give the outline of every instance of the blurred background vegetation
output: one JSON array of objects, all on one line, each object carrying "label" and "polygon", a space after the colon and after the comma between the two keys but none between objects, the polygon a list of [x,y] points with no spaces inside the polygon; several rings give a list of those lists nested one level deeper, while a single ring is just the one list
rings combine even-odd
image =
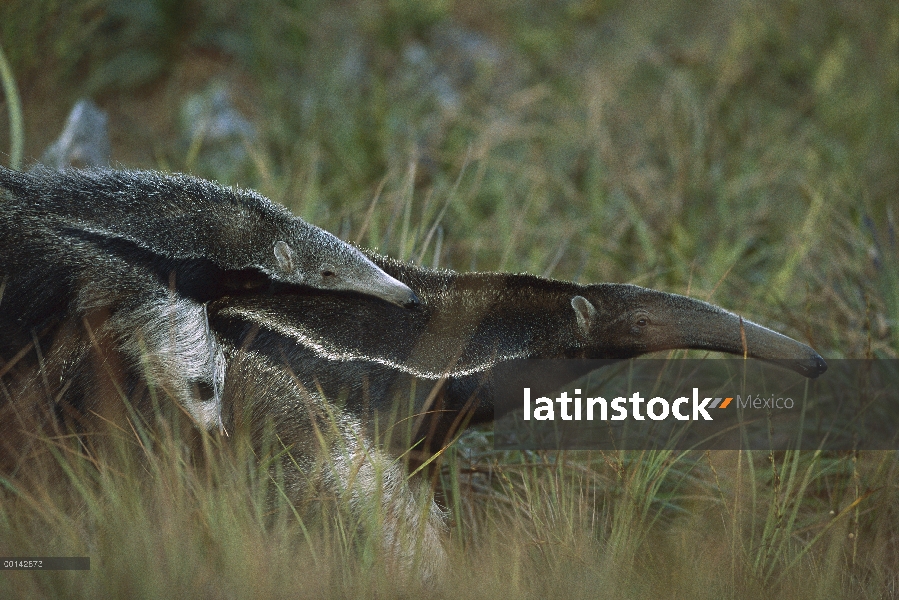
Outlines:
[{"label": "blurred background vegetation", "polygon": [[[583,282],[624,281],[707,299],[809,343],[827,357],[899,357],[899,4],[893,0],[751,0],[708,1],[524,0],[490,3],[467,0],[63,0],[7,0],[0,4],[0,41],[15,74],[24,108],[26,156],[35,161],[59,133],[75,100],[87,96],[108,112],[114,165],[184,171],[260,190],[321,227],[396,257],[457,269],[524,271]],[[855,500],[864,497],[863,471],[888,488],[867,524],[873,532],[896,517],[895,459],[879,457],[860,471],[854,458],[824,464],[805,455],[800,462],[820,481],[801,532],[821,507],[844,506],[841,494],[852,486]],[[893,541],[858,578],[807,587],[804,574],[782,590],[824,598],[835,589],[872,590],[869,579],[898,565]],[[658,471],[641,472],[642,460],[606,459],[610,490],[634,481],[659,485],[659,472],[671,475],[672,464],[655,457]],[[531,499],[537,476],[512,484],[501,502],[521,507],[527,521],[539,510],[569,512]],[[806,552],[772,558],[766,541],[755,547],[754,564],[770,575],[768,560],[805,565]],[[847,550],[831,545],[813,572],[833,578]],[[0,163],[10,145],[5,98],[0,119]],[[773,460],[752,485],[761,490],[779,478]],[[712,594],[706,578],[683,579],[684,588]],[[591,553],[574,524],[567,548]],[[800,499],[778,495],[775,484],[771,515]],[[641,510],[673,504],[656,489]],[[732,510],[734,555],[743,538]],[[575,593],[593,584],[588,577],[572,584]],[[709,461],[702,481],[713,482],[714,461]],[[759,521],[765,529],[781,527],[768,516]],[[701,519],[675,531],[706,527]],[[743,484],[737,479],[723,486],[729,493]],[[783,547],[798,543],[790,530]],[[756,591],[769,593],[763,576]]]},{"label": "blurred background vegetation", "polygon": [[[898,355],[895,332],[899,315],[895,208],[899,194],[899,8],[894,1],[620,2],[613,0],[525,0],[489,4],[462,0],[251,0],[246,2],[195,0],[10,0],[0,5],[0,38],[19,83],[25,111],[26,156],[35,157],[58,135],[67,112],[80,97],[90,97],[110,114],[113,160],[120,166],[179,170],[259,189],[321,226],[390,254],[455,268],[523,270],[581,281],[628,281],[706,297],[781,328],[839,356]],[[217,128],[214,122],[223,109],[232,118]],[[8,128],[2,127],[0,148],[8,148]]]}]

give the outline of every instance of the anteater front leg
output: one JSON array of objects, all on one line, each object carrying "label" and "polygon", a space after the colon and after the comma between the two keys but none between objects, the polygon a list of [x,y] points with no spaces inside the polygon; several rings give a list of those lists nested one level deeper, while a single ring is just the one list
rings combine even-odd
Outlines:
[{"label": "anteater front leg", "polygon": [[100,332],[102,336],[109,336],[124,359],[128,369],[136,376],[143,377],[151,386],[173,398],[185,409],[202,429],[224,431],[221,414],[225,367],[225,359],[221,348],[209,328],[206,305],[182,296],[173,289],[167,289],[152,275],[128,264],[117,270],[107,259],[103,273],[97,273],[92,282],[83,286],[78,293],[78,313],[89,314],[99,308],[108,312],[109,316]]},{"label": "anteater front leg", "polygon": [[205,304],[165,293],[128,310],[118,310],[107,323],[118,341],[119,346],[138,370],[144,375],[150,384],[162,389],[182,405],[202,429],[224,431],[221,414],[225,367],[225,359],[221,348],[210,331]]}]

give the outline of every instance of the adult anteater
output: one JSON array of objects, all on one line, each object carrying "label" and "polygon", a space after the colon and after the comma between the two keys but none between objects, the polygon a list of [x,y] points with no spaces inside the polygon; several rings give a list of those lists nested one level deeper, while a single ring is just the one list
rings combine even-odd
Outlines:
[{"label": "adult anteater", "polygon": [[[272,431],[285,449],[279,465],[291,499],[328,490],[361,511],[366,495],[380,497],[386,544],[401,565],[410,566],[419,555],[434,559],[423,570],[432,573],[440,562],[442,517],[434,502],[419,503],[398,463],[372,440],[372,419],[403,390],[416,389],[411,411],[423,416],[418,424],[433,449],[463,422],[483,422],[493,417],[490,375],[498,364],[516,358],[628,358],[659,350],[685,347],[714,350],[776,361],[813,378],[827,367],[819,355],[805,345],[704,302],[629,285],[613,284],[580,285],[523,275],[433,271],[370,254],[371,273],[385,273],[393,304],[372,296],[370,286],[323,289],[299,288],[296,280],[276,274],[294,262],[293,253],[279,247],[281,233],[228,240],[227,252],[212,239],[187,243],[193,230],[221,209],[215,201],[208,205],[209,217],[178,208],[171,222],[160,205],[157,217],[170,231],[155,225],[145,232],[120,233],[115,222],[99,215],[83,222],[67,207],[33,210],[23,201],[8,200],[0,209],[8,224],[0,253],[5,275],[0,372],[6,396],[2,421],[5,463],[16,465],[24,428],[38,422],[84,434],[105,423],[132,419],[122,400],[129,400],[139,413],[152,412],[161,377],[134,377],[140,361],[193,365],[203,374],[211,367],[194,355],[215,356],[222,424],[260,442]],[[205,428],[211,423],[186,395],[176,389],[173,394]],[[158,324],[144,317],[148,303],[157,308]],[[209,381],[180,366],[185,381]],[[146,329],[164,331],[155,343],[147,343]],[[103,198],[114,211],[116,194]],[[413,303],[422,298],[413,310],[396,304]],[[168,344],[165,335],[175,335],[179,342]],[[225,212],[243,209],[224,203]],[[201,185],[185,178],[184,186]]]},{"label": "adult anteater", "polygon": [[372,254],[371,259],[392,276],[409,284],[423,300],[417,310],[404,310],[359,296],[315,293],[302,296],[286,294],[227,296],[209,305],[212,327],[231,347],[247,349],[289,366],[303,385],[321,391],[328,398],[347,398],[347,409],[363,417],[367,411],[385,409],[399,391],[417,390],[412,409],[429,415],[419,423],[432,448],[446,442],[464,407],[470,424],[494,419],[492,372],[498,364],[517,359],[553,359],[560,358],[624,359],[666,349],[697,349],[717,351],[775,362],[811,378],[826,370],[826,363],[812,348],[716,306],[687,297],[624,284],[581,285],[520,274],[496,273],[460,273],[431,270]]},{"label": "adult anteater", "polygon": [[[415,556],[428,558],[424,567],[433,571],[439,562],[442,520],[435,504],[424,511],[398,465],[373,441],[372,427],[379,416],[399,414],[416,422],[413,439],[431,451],[441,447],[460,426],[494,419],[492,371],[506,361],[523,358],[628,358],[659,350],[680,348],[713,350],[777,362],[811,378],[827,370],[823,358],[806,345],[703,301],[629,285],[613,284],[584,285],[505,273],[459,273],[431,270],[371,254],[373,262],[415,290],[423,302],[412,312],[357,295],[316,293],[301,296],[283,293],[226,296],[209,305],[211,327],[223,344],[231,373],[226,376],[225,423],[258,437],[270,426],[290,451],[280,464],[292,495],[319,494],[321,486],[355,504],[368,494],[382,498],[386,541],[408,566]],[[278,388],[263,394],[244,386],[229,387],[227,381],[245,381],[247,372],[258,372],[257,380]],[[409,403],[408,410],[395,411],[395,401]],[[413,552],[421,543],[426,546],[423,553]],[[383,430],[394,423],[379,421]]]}]

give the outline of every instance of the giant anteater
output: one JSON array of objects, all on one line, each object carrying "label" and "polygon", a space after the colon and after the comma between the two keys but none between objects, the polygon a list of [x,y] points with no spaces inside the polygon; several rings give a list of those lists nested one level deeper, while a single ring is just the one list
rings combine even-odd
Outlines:
[{"label": "giant anteater", "polygon": [[[0,167],[0,187],[9,191],[0,204],[0,276],[6,284],[0,321],[0,356],[9,357],[54,329],[51,323],[61,318],[84,317],[100,326],[97,336],[109,336],[132,373],[140,372],[184,405],[202,428],[221,428],[221,393],[225,366],[220,348],[209,331],[205,304],[231,290],[261,288],[273,283],[333,290],[352,290],[400,305],[416,305],[417,299],[408,287],[380,270],[363,253],[327,232],[300,219],[255,192],[224,187],[191,176],[102,169],[57,171],[41,168],[26,174]],[[70,381],[73,372],[60,372],[59,376]],[[75,382],[71,395],[83,387]]]},{"label": "giant anteater", "polygon": [[[292,499],[327,490],[358,507],[363,496],[381,497],[385,543],[402,566],[414,564],[417,543],[426,544],[424,574],[436,572],[441,560],[442,513],[431,500],[423,512],[399,465],[372,440],[371,419],[413,381],[418,384],[412,408],[431,447],[439,446],[460,423],[485,421],[494,417],[489,377],[496,365],[514,358],[629,358],[657,350],[685,348],[716,350],[780,362],[812,378],[827,368],[820,356],[807,346],[705,302],[630,285],[612,284],[580,285],[522,274],[437,272],[372,254],[367,256],[395,290],[407,290],[402,299],[422,298],[413,310],[385,302],[363,286],[340,290],[298,288],[288,277],[278,278],[280,233],[228,240],[236,259],[211,238],[189,242],[193,228],[214,218],[221,205],[226,213],[234,206],[209,202],[210,215],[185,214],[184,220],[157,215],[169,233],[153,227],[146,240],[136,234],[119,235],[112,219],[86,223],[61,207],[41,221],[42,212],[13,204],[1,209],[7,224],[0,254],[5,272],[0,373],[8,399],[3,416],[4,433],[41,416],[46,406],[16,406],[16,398],[45,396],[51,403],[51,423],[89,432],[94,412],[106,417],[118,400],[115,360],[131,366],[144,350],[167,353],[185,365],[195,362],[193,344],[220,357],[222,424],[258,439],[271,427],[288,450],[280,463]],[[123,318],[149,300],[165,306],[187,303],[204,311],[194,319],[179,317],[165,333],[187,336],[179,344],[146,346],[147,319]],[[17,436],[4,435],[4,452],[14,455]],[[146,391],[132,384],[130,397],[140,405]],[[47,276],[25,270],[35,260]],[[166,182],[197,186],[197,180],[185,178]],[[18,218],[27,227],[10,229]],[[106,200],[114,211],[115,193]],[[159,309],[160,320],[172,314]]]},{"label": "giant anteater", "polygon": [[[462,424],[488,421],[494,417],[491,371],[505,361],[522,358],[628,358],[659,350],[682,348],[714,350],[777,362],[811,378],[827,369],[823,358],[806,345],[705,302],[630,285],[614,284],[581,285],[513,273],[459,273],[430,270],[370,253],[374,263],[415,290],[423,302],[416,310],[405,310],[361,296],[329,293],[227,295],[209,305],[210,325],[223,344],[230,370],[266,373],[258,380],[279,385],[279,393],[255,394],[241,385],[227,385],[247,378],[226,375],[225,419],[231,428],[261,432],[270,423],[291,452],[282,465],[289,488],[294,495],[310,494],[309,481],[353,499],[383,485],[385,535],[395,554],[409,565],[416,539],[427,545],[425,569],[439,568],[441,516],[433,503],[428,511],[415,510],[415,496],[392,461],[374,443],[371,430],[376,416],[395,413],[395,401],[412,401],[408,411],[398,414],[417,419],[413,441],[424,439],[429,450],[439,449]],[[316,478],[308,475],[321,464],[321,430],[328,430],[329,418],[339,424],[327,443],[328,465]],[[417,531],[417,536],[397,536],[401,522]]]},{"label": "giant anteater", "polygon": [[490,376],[495,365],[515,359],[559,358],[623,359],[666,349],[700,349],[724,352],[776,362],[811,378],[826,370],[825,362],[811,347],[703,301],[626,284],[581,285],[520,274],[496,273],[459,273],[426,269],[370,253],[373,262],[414,289],[423,302],[416,310],[402,310],[367,298],[321,293],[226,296],[210,304],[210,321],[217,334],[232,346],[246,348],[288,365],[304,386],[322,391],[327,398],[348,398],[348,407],[360,414],[369,408],[379,409],[395,397],[396,390],[418,390],[414,409],[432,417],[421,421],[432,446],[443,444],[466,405],[471,424],[490,420],[495,416]]}]

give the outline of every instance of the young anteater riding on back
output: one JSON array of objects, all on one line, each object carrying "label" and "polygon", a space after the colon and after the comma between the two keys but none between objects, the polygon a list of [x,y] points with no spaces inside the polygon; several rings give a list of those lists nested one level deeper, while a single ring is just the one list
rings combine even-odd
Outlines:
[{"label": "young anteater riding on back", "polygon": [[327,232],[300,219],[255,192],[224,187],[189,176],[136,171],[87,170],[19,172],[0,167],[0,280],[3,284],[0,315],[0,351],[10,370],[13,356],[34,343],[39,361],[41,348],[51,349],[62,334],[78,334],[83,344],[56,344],[67,355],[56,359],[63,372],[51,374],[69,381],[86,359],[88,347],[106,339],[122,355],[132,387],[139,374],[177,399],[204,429],[221,428],[221,399],[225,366],[221,348],[210,331],[205,304],[228,293],[246,293],[274,288],[303,290],[297,286],[357,292],[403,306],[419,303],[409,287],[383,272],[362,253]]}]

